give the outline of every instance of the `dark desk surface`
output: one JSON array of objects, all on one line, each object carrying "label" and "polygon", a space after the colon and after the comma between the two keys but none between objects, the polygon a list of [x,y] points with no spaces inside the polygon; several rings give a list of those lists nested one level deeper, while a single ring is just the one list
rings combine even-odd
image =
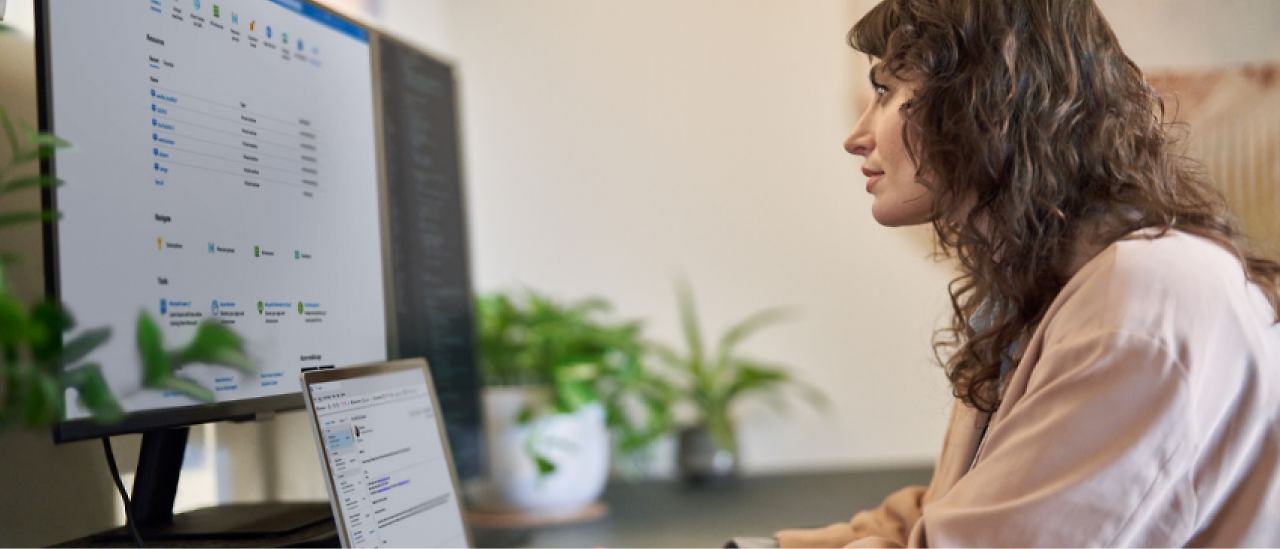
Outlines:
[{"label": "dark desk surface", "polygon": [[[927,484],[932,473],[926,468],[850,472],[798,474],[742,478],[728,488],[686,489],[675,482],[613,483],[603,495],[611,510],[610,516],[594,522],[521,531],[476,531],[476,543],[493,546],[538,547],[719,547],[732,536],[767,536],[783,528],[817,527],[848,520],[856,512],[877,506],[886,495],[904,486]],[[292,546],[297,547],[338,547],[332,522],[324,522],[278,538],[217,539],[178,543],[149,539],[151,546],[232,547]],[[58,546],[133,547],[132,539],[126,536],[109,539],[92,536],[66,542]]]},{"label": "dark desk surface", "polygon": [[592,523],[561,526],[531,531],[528,537],[520,541],[524,547],[719,547],[731,536],[768,536],[778,529],[825,526],[834,522],[847,521],[856,512],[877,506],[887,494],[909,485],[927,485],[931,475],[931,468],[852,472],[813,473],[743,478],[736,485],[726,488],[698,490],[684,489],[674,482],[616,483],[607,488],[604,498],[611,507],[611,516]]}]

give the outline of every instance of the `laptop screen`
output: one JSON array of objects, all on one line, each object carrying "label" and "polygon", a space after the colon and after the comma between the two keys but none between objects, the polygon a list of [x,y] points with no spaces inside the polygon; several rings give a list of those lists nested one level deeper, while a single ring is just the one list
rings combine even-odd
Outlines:
[{"label": "laptop screen", "polygon": [[468,542],[452,475],[424,367],[315,383],[308,387],[322,449],[331,480],[330,488],[340,523],[352,547],[463,547]]}]

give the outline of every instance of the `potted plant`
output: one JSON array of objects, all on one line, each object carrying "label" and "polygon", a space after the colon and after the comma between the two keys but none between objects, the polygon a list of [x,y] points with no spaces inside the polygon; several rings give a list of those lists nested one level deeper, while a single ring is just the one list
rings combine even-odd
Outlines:
[{"label": "potted plant", "polygon": [[[55,301],[44,299],[29,308],[10,288],[5,270],[20,261],[18,257],[6,254],[0,260],[0,430],[19,424],[30,429],[44,429],[64,419],[66,390],[74,390],[79,403],[97,421],[109,423],[120,421],[126,413],[106,383],[99,365],[88,359],[90,354],[111,337],[110,328],[83,329],[64,343],[63,334],[72,334],[77,327],[70,313]],[[178,374],[183,367],[196,363],[224,365],[248,371],[252,368],[239,336],[217,322],[201,324],[189,345],[166,351],[159,327],[146,311],[141,311],[137,321],[137,345],[142,362],[141,375],[143,388],[175,391],[208,403],[215,399],[212,391]],[[66,141],[23,125],[22,141],[4,109],[0,106],[0,126],[8,143],[8,160],[0,166],[0,197],[15,192],[62,185],[63,181],[49,176],[10,177],[22,167],[51,157],[57,149],[70,147]],[[48,210],[0,214],[0,230],[27,223],[55,221],[59,215]]]},{"label": "potted plant", "polygon": [[[632,455],[669,429],[672,387],[644,369],[646,346],[641,337],[642,325],[639,321],[614,321],[606,318],[612,307],[599,297],[564,303],[530,290],[520,294],[496,293],[478,298],[478,316],[490,462],[489,505],[535,512],[569,512],[594,502],[603,490],[609,472],[611,435],[622,455]],[[639,407],[642,414],[628,413]]]},{"label": "potted plant", "polygon": [[721,484],[732,480],[738,474],[739,456],[733,407],[746,395],[768,395],[775,406],[782,407],[782,391],[789,388],[800,391],[808,403],[823,411],[829,404],[820,391],[794,377],[785,366],[740,356],[737,351],[743,341],[762,329],[788,319],[792,313],[787,308],[771,308],[760,311],[733,325],[721,336],[716,349],[708,349],[704,343],[691,291],[686,281],[677,284],[678,309],[687,350],[683,355],[660,343],[653,343],[651,347],[655,354],[683,380],[677,392],[696,409],[695,419],[680,430],[677,453],[677,469],[681,480],[691,486]]}]

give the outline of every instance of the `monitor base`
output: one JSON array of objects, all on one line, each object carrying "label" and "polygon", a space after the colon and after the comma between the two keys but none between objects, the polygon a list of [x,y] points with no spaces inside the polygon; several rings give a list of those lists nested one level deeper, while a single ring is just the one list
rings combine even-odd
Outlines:
[{"label": "monitor base", "polygon": [[[145,543],[167,545],[179,541],[183,545],[206,545],[200,541],[215,542],[219,546],[268,546],[309,547],[338,546],[330,505],[327,501],[310,502],[233,504],[199,509],[186,513],[173,515],[172,523],[146,526],[140,530]],[[133,545],[133,536],[127,528],[121,527],[77,540],[73,543],[90,546],[126,543]]]}]

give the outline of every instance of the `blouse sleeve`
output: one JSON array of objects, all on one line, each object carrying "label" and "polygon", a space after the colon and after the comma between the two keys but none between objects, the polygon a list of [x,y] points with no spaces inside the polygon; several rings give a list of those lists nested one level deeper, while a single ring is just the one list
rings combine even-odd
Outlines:
[{"label": "blouse sleeve", "polygon": [[921,503],[925,488],[920,486],[912,486],[900,490],[888,496],[878,508],[858,513],[848,522],[835,523],[825,528],[784,530],[775,534],[781,547],[843,547],[857,540],[874,538],[880,540],[887,547],[901,547],[906,545],[908,536],[912,528],[921,515]]}]

